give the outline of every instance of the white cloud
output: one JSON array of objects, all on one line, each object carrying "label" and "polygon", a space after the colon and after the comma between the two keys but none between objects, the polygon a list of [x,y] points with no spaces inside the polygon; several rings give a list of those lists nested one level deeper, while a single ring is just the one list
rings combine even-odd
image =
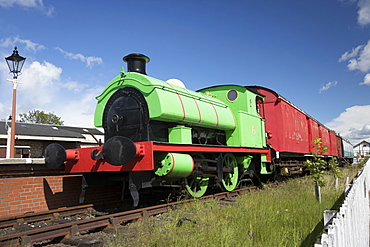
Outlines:
[{"label": "white cloud", "polygon": [[89,88],[89,86],[85,84],[81,84],[75,81],[63,81],[62,76],[62,69],[48,62],[38,63],[40,62],[33,62],[24,72],[22,76],[23,84],[19,86],[20,92],[20,98],[22,98],[22,102],[20,102],[20,113],[29,111],[33,109],[41,109],[47,112],[53,112],[63,120],[65,125],[93,127],[93,117],[96,104],[96,100],[95,98],[104,89],[99,87],[95,88]]},{"label": "white cloud", "polygon": [[356,144],[363,140],[370,140],[370,105],[365,105],[363,106],[355,106],[348,108],[337,117],[330,122],[325,125],[339,133],[340,133],[343,138],[350,140],[352,144]]},{"label": "white cloud", "polygon": [[[6,110],[4,104],[0,103],[0,113],[4,112],[5,114]],[[0,118],[0,120],[4,120],[8,118],[7,117],[6,115],[2,115]]]},{"label": "white cloud", "polygon": [[[4,83],[6,80],[7,79],[12,78],[9,75],[9,69],[5,61],[5,58],[0,64],[0,72],[2,73],[2,77],[0,79],[0,84]],[[2,57],[8,56],[11,54],[5,54],[7,55],[3,55]],[[3,89],[1,90],[0,91],[0,92],[4,90]]]},{"label": "white cloud", "polygon": [[361,84],[360,82],[360,85],[369,85],[370,87],[370,73],[367,73],[364,78],[364,80]]},{"label": "white cloud", "polygon": [[358,19],[357,19],[359,24],[363,26],[370,24],[370,0],[359,0],[358,3],[359,10],[358,11]]},{"label": "white cloud", "polygon": [[364,47],[364,45],[360,45],[355,48],[351,48],[353,49],[350,51],[345,52],[341,57],[339,60],[339,62],[342,62],[354,57],[356,57],[358,54],[360,49]]},{"label": "white cloud", "polygon": [[25,7],[36,7],[40,5],[42,5],[42,0],[0,0],[0,6],[7,7],[11,7],[15,5],[19,5]]},{"label": "white cloud", "polygon": [[32,42],[32,41],[19,38],[19,36],[15,36],[17,37],[14,37],[3,39],[0,40],[0,46],[3,47],[9,47],[13,48],[15,45],[19,44],[23,44],[27,50],[31,50],[34,52],[41,50],[46,49],[46,47],[37,43]]},{"label": "white cloud", "polygon": [[[52,112],[63,119],[65,125],[87,127],[93,127],[93,121],[96,102],[95,97],[103,91],[103,88],[94,86],[93,88],[85,84],[81,84],[76,81],[64,81],[62,68],[56,66],[49,62],[42,62],[34,61],[23,69],[23,75],[18,79],[24,83],[18,85],[17,90],[17,115],[28,112],[35,109],[39,109],[48,112]],[[12,87],[11,83],[6,81],[0,82],[1,86],[0,95],[2,101],[0,105],[0,119],[5,119],[10,115],[11,111]],[[0,70],[5,74],[8,69],[4,63],[0,63]]]},{"label": "white cloud", "polygon": [[[18,85],[17,90],[17,115],[28,112],[35,109],[39,109],[47,112],[51,112],[61,117],[65,125],[93,127],[94,109],[95,111],[96,101],[95,97],[103,91],[102,87],[92,86],[68,79],[68,76],[63,75],[63,69],[47,61],[42,62],[34,61],[30,58],[31,61],[26,62],[21,75],[18,79],[24,83]],[[12,91],[12,83],[5,79],[10,78],[9,71],[4,59],[0,64],[0,78],[3,78],[0,82],[0,97],[1,101],[0,106],[0,119],[6,119],[11,113]],[[11,48],[15,45],[23,46],[28,50],[35,52],[47,48],[40,44],[18,37],[0,39],[0,48]],[[76,59],[85,63],[88,68],[103,62],[101,58],[93,57],[86,57],[81,54],[73,54],[60,49],[58,50],[71,59]],[[1,49],[0,52],[4,57],[10,54],[5,49]]]},{"label": "white cloud", "polygon": [[87,64],[85,65],[91,69],[95,64],[100,64],[103,62],[101,58],[97,57],[95,57],[91,56],[87,57],[81,54],[80,53],[76,54],[69,52],[65,51],[62,49],[58,47],[54,48],[59,51],[67,57],[73,60],[79,60]]},{"label": "white cloud", "polygon": [[320,87],[319,93],[320,93],[327,90],[332,87],[337,85],[338,82],[336,81],[331,81],[333,82],[328,82],[326,85],[321,88]]},{"label": "white cloud", "polygon": [[65,125],[73,126],[88,127],[94,127],[94,113],[97,101],[95,98],[98,95],[104,90],[101,86],[96,88],[89,88],[85,90],[78,94],[78,97],[74,97],[69,100],[64,102],[62,106],[60,105],[56,106],[55,110],[59,115],[65,123]]},{"label": "white cloud", "polygon": [[57,87],[60,82],[60,76],[62,72],[62,69],[48,62],[44,62],[42,63],[35,61],[28,67],[24,68],[21,80],[25,82],[19,88],[20,93],[24,94],[23,99],[27,106],[34,106],[31,108],[39,108],[51,103],[55,97],[56,92],[58,87]]},{"label": "white cloud", "polygon": [[89,86],[86,84],[81,84],[75,81],[70,81],[72,82],[67,82],[62,84],[62,87],[67,89],[71,91],[78,92],[79,92],[85,88]]},{"label": "white cloud", "polygon": [[[34,109],[39,109],[46,110],[43,108],[50,106],[57,94],[57,86],[60,82],[60,76],[62,72],[62,69],[57,67],[50,63],[46,62],[41,63],[36,61],[26,65],[23,69],[22,76],[18,79],[24,83],[19,84],[17,88],[17,114],[27,112]],[[12,86],[10,82],[4,82],[2,88],[5,89],[1,91],[2,102],[6,105],[6,108],[0,111],[1,120],[11,112]],[[7,69],[3,66],[1,66],[1,70],[4,74]]]},{"label": "white cloud", "polygon": [[[352,71],[357,70],[362,71],[360,72],[366,73],[370,72],[370,41],[369,39],[366,45],[361,45],[351,49],[351,51],[348,51],[343,54],[339,60],[339,62],[343,62],[344,61],[349,60],[348,63],[347,68]],[[369,74],[365,74],[364,82],[360,83],[360,85],[370,85],[369,80],[370,79],[368,75]]]},{"label": "white cloud", "polygon": [[49,5],[50,6],[45,6],[43,2],[43,0],[0,0],[0,6],[3,7],[12,7],[16,5],[20,6],[24,8],[33,8],[37,9],[41,11],[48,16],[52,16],[52,15],[54,12],[54,7]]},{"label": "white cloud", "polygon": [[369,40],[366,45],[362,47],[359,51],[358,57],[350,60],[348,66],[349,70],[353,71],[354,70],[359,70],[362,72],[368,72],[370,69],[370,40]]}]

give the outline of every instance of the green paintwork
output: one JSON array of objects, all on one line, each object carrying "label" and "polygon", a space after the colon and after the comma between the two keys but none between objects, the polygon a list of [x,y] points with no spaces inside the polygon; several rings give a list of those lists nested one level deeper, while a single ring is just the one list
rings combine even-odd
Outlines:
[{"label": "green paintwork", "polygon": [[[230,108],[236,120],[236,128],[233,130],[226,131],[227,143],[228,146],[240,146],[258,148],[262,148],[266,147],[265,134],[265,126],[264,121],[258,113],[256,101],[258,97],[262,99],[261,96],[253,92],[242,86],[234,85],[225,85],[221,86],[216,86],[200,90],[200,92],[211,95],[227,104]],[[236,99],[232,101],[228,100],[227,95],[230,90],[234,90],[238,92],[238,95]]]},{"label": "green paintwork", "polygon": [[182,126],[175,126],[177,127],[170,128],[169,131],[169,141],[170,143],[174,143],[191,144],[192,142],[192,136],[191,129],[190,127]]},{"label": "green paintwork", "polygon": [[226,167],[233,167],[233,173],[223,173],[223,177],[222,184],[223,188],[227,191],[231,191],[235,189],[237,185],[239,177],[238,169],[238,165],[237,161],[235,157],[232,153],[226,153],[223,157],[223,166]]},{"label": "green paintwork", "polygon": [[[227,146],[239,146],[255,148],[266,148],[265,127],[265,120],[258,114],[257,99],[263,100],[263,96],[250,90],[245,87],[237,85],[223,85],[221,86],[216,86],[200,90],[198,91],[212,96],[224,102],[229,106],[235,117],[237,127],[233,130],[226,131]],[[267,160],[265,154],[261,154],[261,170],[255,172],[259,172],[262,174],[272,174],[266,169],[270,164]],[[238,157],[238,162],[243,164],[244,168],[248,168],[251,162],[252,157]],[[231,94],[232,98],[228,96],[228,92],[237,92],[237,94]],[[229,189],[233,187],[230,186]]]},{"label": "green paintwork", "polygon": [[200,197],[204,195],[208,187],[209,179],[209,177],[193,176],[189,177],[188,176],[185,180],[185,187],[188,193],[192,196],[196,198]]},{"label": "green paintwork", "polygon": [[176,177],[186,177],[190,175],[194,168],[194,163],[192,158],[189,154],[175,153],[160,153],[156,154],[156,161],[155,166],[154,173],[159,176]]},{"label": "green paintwork", "polygon": [[149,116],[151,120],[171,122],[182,124],[199,126],[224,130],[233,130],[236,124],[232,113],[228,105],[219,100],[209,96],[173,85],[163,81],[141,74],[133,72],[123,73],[122,71],[121,75],[113,79],[106,87],[102,94],[97,97],[98,102],[96,108],[94,118],[94,123],[96,127],[102,127],[102,123],[104,108],[112,94],[121,88],[126,87],[132,87],[137,89],[142,93],[146,100],[149,107]]},{"label": "green paintwork", "polygon": [[[186,191],[192,196],[196,198],[203,196],[206,192],[208,187],[209,179],[209,177],[195,176],[190,176],[186,178],[185,178],[184,182]],[[205,158],[203,154],[199,153],[193,153],[191,154],[193,158],[198,158],[203,159]],[[203,161],[205,162],[202,162],[202,166],[208,166],[207,162]]]},{"label": "green paintwork", "polygon": [[242,164],[244,169],[248,169],[250,164],[251,164],[251,159],[252,161],[253,156],[248,155],[246,156],[240,156],[236,157],[237,161],[238,164]]},{"label": "green paintwork", "polygon": [[266,154],[261,154],[261,174],[272,174],[272,172],[270,172],[267,170],[267,166],[271,165],[269,164],[271,163],[267,161],[267,159]]}]

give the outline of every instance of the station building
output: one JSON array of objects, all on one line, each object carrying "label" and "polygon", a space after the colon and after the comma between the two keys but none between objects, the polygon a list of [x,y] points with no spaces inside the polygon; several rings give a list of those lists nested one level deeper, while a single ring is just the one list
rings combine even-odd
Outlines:
[{"label": "station building", "polygon": [[370,142],[364,140],[359,143],[355,145],[354,146],[354,152],[355,156],[358,156],[363,158],[365,156],[369,156],[370,154]]},{"label": "station building", "polygon": [[[72,148],[79,148],[96,146],[105,139],[103,132],[95,128],[87,128],[44,124],[25,123],[16,122],[15,145],[16,150],[15,157],[18,158],[38,158],[43,157],[46,146],[52,143],[59,143],[67,149]],[[0,121],[0,158],[5,158],[6,156],[8,133],[7,129],[11,122]]]}]

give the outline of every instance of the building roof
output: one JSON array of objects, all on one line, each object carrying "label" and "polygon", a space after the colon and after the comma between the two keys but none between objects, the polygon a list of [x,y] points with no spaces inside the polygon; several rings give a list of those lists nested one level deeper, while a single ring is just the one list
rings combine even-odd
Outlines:
[{"label": "building roof", "polygon": [[[52,138],[79,138],[86,139],[86,135],[104,135],[103,132],[95,128],[86,128],[80,127],[64,126],[44,124],[25,123],[17,122],[16,125],[16,136],[26,136],[35,137]],[[7,135],[6,122],[4,121],[0,121],[0,135]],[[11,124],[9,121],[8,123],[10,126]]]},{"label": "building roof", "polygon": [[364,145],[369,145],[370,147],[370,142],[364,140],[359,143],[355,145],[354,144],[354,148],[358,147],[358,146],[362,145],[366,144]]}]

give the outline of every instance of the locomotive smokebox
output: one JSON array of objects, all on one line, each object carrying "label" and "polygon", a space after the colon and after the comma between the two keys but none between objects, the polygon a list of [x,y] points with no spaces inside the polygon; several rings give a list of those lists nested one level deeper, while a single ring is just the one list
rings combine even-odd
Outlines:
[{"label": "locomotive smokebox", "polygon": [[146,62],[147,64],[150,60],[149,57],[145,56],[146,55],[135,53],[127,55],[123,59],[123,61],[127,62],[128,68],[128,72],[135,72],[143,74],[147,75],[146,74]]}]

